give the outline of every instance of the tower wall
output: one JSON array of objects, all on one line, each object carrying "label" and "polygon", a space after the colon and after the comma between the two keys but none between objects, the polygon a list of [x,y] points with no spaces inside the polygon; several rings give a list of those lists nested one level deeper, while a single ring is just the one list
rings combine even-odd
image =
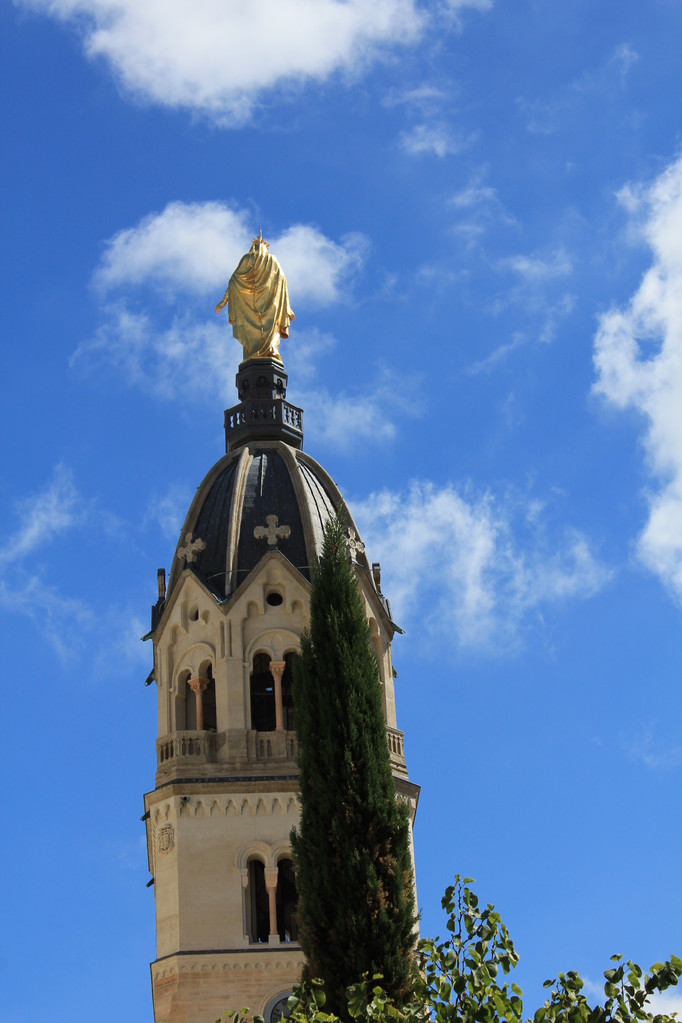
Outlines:
[{"label": "tower wall", "polygon": [[[299,819],[297,753],[290,660],[308,623],[311,572],[319,551],[325,522],[343,502],[335,484],[318,464],[299,450],[302,434],[300,410],[284,404],[286,376],[274,362],[266,374],[249,363],[240,369],[241,405],[226,413],[226,435],[232,448],[207,475],[190,507],[174,557],[166,595],[164,572],[159,573],[159,600],[151,612],[158,708],[156,787],[144,797],[149,866],[154,882],[158,952],[151,968],[155,1023],[209,1023],[227,1010],[248,1006],[274,1023],[292,986],[300,979],[303,958],[296,936],[295,888],[291,863],[290,833]],[[397,729],[390,644],[395,630],[387,600],[381,595],[379,566],[370,566],[349,514],[349,550],[362,594],[381,681],[388,745],[398,795],[409,803],[413,817],[419,789],[407,779],[402,733]]]}]

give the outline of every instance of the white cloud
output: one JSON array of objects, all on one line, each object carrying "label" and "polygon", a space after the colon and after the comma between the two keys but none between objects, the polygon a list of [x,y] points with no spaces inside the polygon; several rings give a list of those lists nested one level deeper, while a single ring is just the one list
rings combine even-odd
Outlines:
[{"label": "white cloud", "polygon": [[533,256],[520,254],[503,259],[500,265],[513,271],[526,283],[530,285],[540,284],[552,280],[570,275],[573,269],[571,260],[565,250],[559,249],[547,256]]},{"label": "white cloud", "polygon": [[[323,80],[335,72],[358,73],[390,47],[414,43],[421,35],[425,19],[412,0],[260,0],[245,4],[236,0],[195,0],[190,4],[182,0],[14,0],[22,5],[76,25],[88,57],[104,57],[125,89],[134,96],[172,107],[183,107],[199,111],[223,125],[237,125],[249,120],[256,106],[275,88],[298,86],[309,80]],[[480,0],[454,5],[482,7]]]},{"label": "white cloud", "polygon": [[460,492],[451,484],[440,488],[429,482],[414,482],[406,493],[382,491],[350,506],[371,557],[381,559],[385,586],[397,620],[402,623],[417,619],[421,628],[454,633],[460,645],[500,653],[516,646],[531,614],[538,614],[544,605],[569,599],[590,597],[605,585],[611,574],[594,556],[586,538],[576,530],[566,530],[561,537],[546,537],[538,511],[538,501],[515,502],[507,496],[503,504],[488,493]]},{"label": "white cloud", "polygon": [[441,123],[432,122],[418,124],[401,133],[399,139],[402,148],[411,155],[434,155],[440,158],[461,152],[472,140],[461,141],[454,138],[447,126]]},{"label": "white cloud", "polygon": [[[216,297],[213,306],[221,298],[230,274],[250,244],[255,230],[247,225],[255,220],[253,214],[219,201],[198,203],[171,202],[162,212],[147,215],[134,227],[121,230],[109,240],[93,279],[102,293],[116,288],[153,284],[170,298],[177,293]],[[335,243],[312,225],[295,224],[271,240],[271,251],[285,268],[290,292],[297,300],[324,306],[339,300],[350,277],[363,263],[368,245],[366,238],[358,233],[350,233]]]},{"label": "white cloud", "polygon": [[[662,992],[655,991],[648,995],[644,1010],[652,1017],[659,1015],[669,1015],[674,1012],[678,1012],[678,1018],[682,1018],[682,990],[677,986]],[[604,980],[595,981],[583,975],[583,991],[592,1005],[604,1003],[606,997],[604,991]]]},{"label": "white cloud", "polygon": [[179,535],[193,495],[190,487],[175,483],[174,482],[162,496],[152,498],[149,503],[144,518],[146,523],[154,523],[158,525],[164,537],[176,541]]},{"label": "white cloud", "polygon": [[81,502],[70,471],[62,465],[58,465],[54,471],[52,480],[48,486],[41,491],[17,502],[17,515],[21,523],[18,530],[11,536],[0,550],[0,565],[7,565],[23,558],[41,544],[49,541],[72,526],[78,519]]},{"label": "white cloud", "polygon": [[[232,404],[234,379],[241,357],[241,348],[234,340],[225,315],[216,318],[212,308],[221,297],[230,274],[248,247],[253,233],[246,228],[253,215],[222,202],[186,204],[174,201],[161,212],[144,217],[136,226],[120,231],[108,243],[92,278],[102,299],[102,322],[94,336],[81,344],[72,355],[71,365],[85,370],[103,362],[116,366],[130,384],[167,399],[214,396]],[[271,249],[285,269],[294,310],[305,304],[321,306],[348,299],[352,278],[365,259],[369,241],[359,233],[348,234],[334,242],[313,225],[294,224],[272,240]],[[315,377],[319,360],[334,343],[331,337],[313,332],[282,343],[282,355],[298,372],[304,389],[297,394],[307,411],[306,423],[314,422],[326,443],[347,446],[356,437],[391,438],[396,431],[393,422],[374,403],[388,404],[385,386],[380,380],[372,393],[332,397],[320,388],[304,388]],[[154,292],[145,308],[139,309],[138,291],[151,284]]]},{"label": "white cloud", "polygon": [[456,193],[451,197],[450,202],[455,208],[469,208],[491,203],[495,204],[499,202],[496,189],[490,186],[471,185]]},{"label": "white cloud", "polygon": [[325,236],[316,228],[308,225],[295,225],[273,240],[271,248],[286,271],[290,294],[317,305],[327,305],[341,300],[345,297],[343,287],[355,271],[361,267],[369,247],[367,238],[359,233],[350,233],[343,236],[340,245]]},{"label": "white cloud", "polygon": [[622,82],[624,82],[628,72],[635,63],[639,60],[639,56],[635,50],[627,43],[621,43],[615,50],[611,58],[610,63],[615,67],[618,72]]},{"label": "white cloud", "polygon": [[332,395],[325,389],[317,388],[308,392],[300,392],[301,405],[305,408],[305,422],[308,433],[314,435],[316,444],[330,446],[343,450],[348,450],[359,441],[364,440],[379,444],[394,439],[396,432],[395,422],[385,414],[387,396],[383,387],[379,386],[354,395],[340,393]]},{"label": "white cloud", "polygon": [[0,579],[0,604],[7,612],[20,614],[33,620],[42,635],[52,646],[63,663],[72,662],[79,657],[86,645],[85,633],[92,628],[96,621],[95,615],[89,606],[81,600],[67,597],[37,576],[21,577],[11,581]]},{"label": "white cloud", "polygon": [[227,284],[225,277],[228,268],[234,268],[250,244],[248,212],[219,202],[192,203],[170,202],[162,212],[147,215],[136,226],[122,230],[107,241],[104,253],[94,275],[95,284],[104,291],[123,285],[155,284],[164,288],[204,294],[216,293]]},{"label": "white cloud", "polygon": [[[0,551],[0,608],[10,614],[18,614],[32,620],[42,638],[48,642],[64,664],[75,664],[88,649],[91,663],[101,675],[107,673],[124,658],[130,661],[149,660],[149,654],[139,650],[139,637],[144,630],[139,618],[110,606],[98,613],[84,600],[66,595],[46,578],[64,577],[64,556],[69,557],[67,532],[86,519],[103,534],[110,534],[112,527],[111,519],[102,510],[95,516],[79,494],[70,471],[60,463],[55,469],[50,483],[41,490],[16,502],[16,512],[21,524]],[[34,551],[58,540],[58,570],[48,574],[43,563],[33,571]],[[41,558],[49,563],[50,555],[43,552]]]},{"label": "white cloud", "polygon": [[682,603],[682,156],[672,163],[652,184],[626,187],[619,196],[639,233],[652,250],[652,263],[627,305],[601,315],[594,345],[594,361],[597,377],[593,389],[619,409],[633,409],[643,417],[644,431],[643,439],[652,484],[647,495],[650,516],[638,540],[637,551],[642,562],[660,578],[678,600]]},{"label": "white cloud", "polygon": [[[226,401],[233,392],[235,375],[240,361],[241,350],[224,323],[196,317],[191,313],[175,316],[167,327],[159,326],[149,313],[135,313],[124,302],[106,306],[102,311],[104,321],[93,338],[82,343],[71,356],[72,367],[88,370],[105,361],[122,372],[128,383],[166,399],[173,399],[180,395],[194,398],[215,395]],[[206,316],[214,314],[211,308],[206,310]]]},{"label": "white cloud", "polygon": [[404,106],[421,110],[427,109],[439,105],[446,95],[440,87],[425,83],[410,89],[396,90],[389,91],[384,98],[383,105],[389,107]]},{"label": "white cloud", "polygon": [[647,1009],[653,1015],[670,1015],[673,1013],[678,1013],[678,1019],[682,1019],[682,988],[678,982],[677,986],[662,992],[653,992],[649,997],[647,1005]]},{"label": "white cloud", "polygon": [[511,341],[501,344],[496,348],[487,356],[468,366],[465,370],[466,375],[473,376],[493,371],[515,351],[524,345],[527,341],[527,337],[522,332],[516,332],[512,337]]},{"label": "white cloud", "polygon": [[636,737],[625,744],[629,757],[652,769],[666,770],[679,766],[682,762],[682,745],[672,746],[663,744],[650,726],[643,729]]},{"label": "white cloud", "polygon": [[447,204],[456,211],[457,215],[465,218],[457,222],[453,228],[453,233],[464,239],[468,247],[473,247],[482,237],[491,225],[515,226],[517,222],[505,209],[498,196],[497,190],[493,187],[482,183],[481,178],[477,177],[469,185],[452,195]]}]

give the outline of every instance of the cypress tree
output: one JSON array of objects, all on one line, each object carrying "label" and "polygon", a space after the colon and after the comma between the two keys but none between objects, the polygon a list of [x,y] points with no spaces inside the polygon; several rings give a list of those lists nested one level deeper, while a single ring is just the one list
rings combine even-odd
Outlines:
[{"label": "cypress tree", "polygon": [[382,973],[384,989],[400,1004],[409,996],[414,967],[413,956],[416,923],[407,807],[398,803],[390,765],[378,667],[371,645],[369,627],[348,552],[345,524],[338,515],[326,527],[321,561],[314,574],[310,607],[310,631],[302,638],[301,653],[294,666],[294,699],[299,749],[301,820],[292,837],[299,902],[299,936],[307,963],[307,976],[321,978],[325,985],[327,1010],[347,1019],[346,987],[366,974]]}]

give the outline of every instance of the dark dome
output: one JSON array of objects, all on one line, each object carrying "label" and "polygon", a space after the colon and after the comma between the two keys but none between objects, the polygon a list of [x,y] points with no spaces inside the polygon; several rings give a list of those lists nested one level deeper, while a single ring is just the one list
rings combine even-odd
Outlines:
[{"label": "dark dome", "polygon": [[[310,580],[310,569],[320,552],[324,525],[338,507],[342,507],[350,526],[354,526],[336,485],[318,463],[286,442],[265,440],[248,443],[229,453],[216,464],[199,487],[186,519],[172,564],[167,597],[171,593],[183,569],[188,565],[220,600],[233,593],[267,552],[279,550],[306,579]],[[357,560],[365,560],[362,553]]]}]

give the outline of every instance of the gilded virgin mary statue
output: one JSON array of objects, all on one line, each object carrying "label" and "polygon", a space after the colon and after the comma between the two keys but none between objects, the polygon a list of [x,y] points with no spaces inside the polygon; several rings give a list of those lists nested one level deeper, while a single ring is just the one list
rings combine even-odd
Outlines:
[{"label": "gilded virgin mary statue", "polygon": [[288,338],[290,321],[295,318],[289,304],[287,281],[276,258],[269,253],[269,243],[264,240],[261,233],[252,243],[249,252],[244,255],[230,278],[224,297],[214,310],[218,314],[227,304],[229,321],[233,329],[233,335],[243,346],[245,360],[255,358],[273,358],[281,361],[278,349],[281,338]]}]

